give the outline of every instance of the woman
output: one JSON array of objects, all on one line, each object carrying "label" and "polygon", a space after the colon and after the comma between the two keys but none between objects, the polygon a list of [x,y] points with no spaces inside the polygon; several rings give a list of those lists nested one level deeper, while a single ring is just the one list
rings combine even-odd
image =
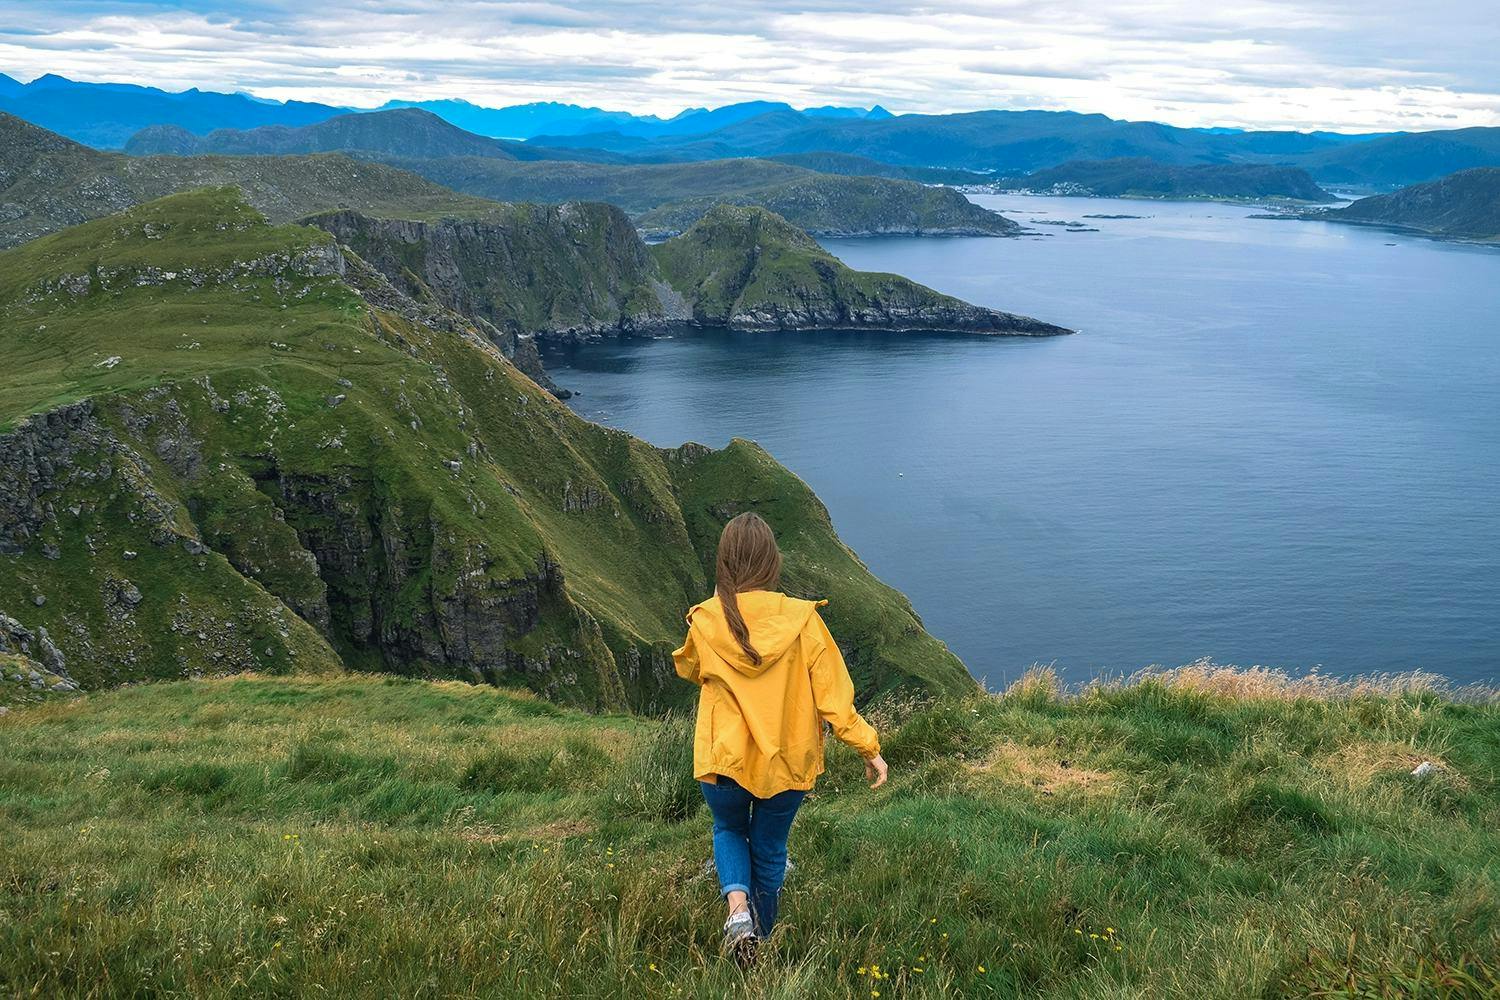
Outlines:
[{"label": "woman", "polygon": [[678,675],[701,686],[694,743],[694,772],[712,814],[715,864],[729,914],[724,927],[725,950],[744,962],[753,959],[757,939],[770,935],[787,863],[786,843],[796,811],[824,768],[823,721],[829,722],[836,736],[862,754],[872,789],[886,782],[887,773],[876,732],[853,708],[853,685],[838,647],[816,609],[827,601],[804,601],[777,593],[782,559],[769,525],[754,513],[734,517],[723,530],[718,548],[715,596],[688,611],[688,638],[673,655]]}]

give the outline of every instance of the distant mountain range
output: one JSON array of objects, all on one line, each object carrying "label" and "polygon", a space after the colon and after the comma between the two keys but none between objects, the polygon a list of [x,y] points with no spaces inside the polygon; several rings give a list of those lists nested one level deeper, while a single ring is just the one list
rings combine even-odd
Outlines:
[{"label": "distant mountain range", "polygon": [[8,76],[0,75],[0,109],[84,144],[103,149],[119,149],[133,133],[152,125],[172,124],[199,135],[223,127],[254,128],[266,125],[298,126],[314,123],[344,113],[346,109],[305,102],[269,102],[243,94],[228,94],[191,90],[173,94],[156,88],[124,84],[75,82],[52,73],[23,85]]},{"label": "distant mountain range", "polygon": [[525,139],[544,134],[574,135],[604,131],[641,138],[701,134],[769,113],[792,113],[808,117],[847,120],[879,120],[892,117],[891,113],[878,106],[868,109],[827,106],[797,111],[783,102],[753,101],[734,104],[715,109],[691,108],[671,117],[642,116],[554,102],[533,103],[496,109],[483,107],[461,100],[391,101],[378,110],[419,106],[465,129],[486,136]]},{"label": "distant mountain range", "polygon": [[1008,173],[1032,171],[1070,161],[1139,157],[1175,164],[1288,159],[1356,144],[1363,138],[1299,132],[1209,132],[1150,122],[1119,121],[1103,115],[1045,111],[985,111],[950,115],[907,115],[877,120],[812,119],[796,113],[773,112],[704,133],[644,138],[615,131],[567,136],[540,136],[535,140],[544,145],[593,147],[640,157],[687,159],[822,152],[850,154],[902,166],[941,167]]},{"label": "distant mountain range", "polygon": [[[303,126],[364,109],[303,102],[275,102],[243,94],[214,93],[193,89],[177,93],[137,85],[78,82],[51,73],[25,84],[0,73],[0,109],[78,141],[103,149],[121,148],[129,137],[147,126],[172,125],[201,136],[217,129],[251,129],[270,125]],[[768,113],[787,113],[812,119],[879,120],[893,116],[879,105],[870,109],[823,106],[799,112],[782,102],[750,101],[714,109],[692,108],[666,119],[555,102],[543,102],[489,109],[463,100],[391,101],[375,111],[418,106],[466,130],[486,137],[528,139],[540,134],[572,135],[585,132],[609,131],[644,139],[708,132]]]},{"label": "distant mountain range", "polygon": [[1458,171],[1477,167],[1500,166],[1500,127],[1475,127],[1463,129],[1397,134],[1342,148],[1324,149],[1299,161],[1321,183],[1353,185],[1381,189],[1430,181]]},{"label": "distant mountain range", "polygon": [[467,156],[508,160],[598,160],[624,163],[626,158],[604,151],[588,149],[557,149],[474,134],[422,108],[408,107],[376,112],[346,113],[305,126],[270,125],[247,130],[222,127],[202,136],[176,125],[154,125],[137,132],[124,142],[124,151],[132,155],[278,155],[344,151],[367,151],[385,156],[421,158]]},{"label": "distant mountain range", "polygon": [[1121,121],[1099,115],[1043,111],[984,111],[950,115],[906,115],[880,120],[818,120],[777,111],[702,134],[641,138],[616,131],[567,136],[538,136],[540,145],[602,149],[639,159],[690,160],[738,156],[847,155],[910,168],[944,168],[1007,174],[1027,174],[1074,161],[1098,161],[1133,158],[1171,165],[1247,163],[1303,167],[1317,182],[1378,189],[1429,180],[1468,166],[1500,165],[1500,127],[1416,133],[1341,135],[1336,133],[1184,129],[1159,123]]},{"label": "distant mountain range", "polygon": [[[474,155],[525,160],[662,163],[746,157],[774,158],[827,173],[892,177],[936,183],[968,183],[953,171],[994,175],[1027,174],[1072,162],[1142,159],[1168,165],[1253,164],[1301,167],[1318,183],[1379,191],[1434,179],[1461,169],[1500,165],[1500,128],[1350,135],[1328,132],[1257,131],[1228,128],[1182,128],[1160,123],[1123,121],[1096,114],[1044,111],[987,111],[941,115],[892,115],[883,108],[816,107],[798,110],[782,102],[750,101],[715,109],[693,108],[667,118],[550,102],[491,109],[460,100],[390,102],[385,109],[422,108],[477,137],[501,142]],[[156,125],[174,128],[157,138],[203,137],[221,129],[301,128],[362,111],[315,103],[267,101],[253,96],[192,90],[176,93],[136,85],[76,82],[51,74],[25,84],[0,74],[0,109],[97,148],[119,149],[137,132]]]}]

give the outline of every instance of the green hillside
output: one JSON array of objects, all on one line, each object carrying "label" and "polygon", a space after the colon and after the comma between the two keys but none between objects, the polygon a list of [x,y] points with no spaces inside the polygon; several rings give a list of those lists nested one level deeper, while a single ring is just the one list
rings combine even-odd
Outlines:
[{"label": "green hillside", "polygon": [[[1500,985],[1500,708],[1423,693],[1384,694],[1197,667],[1140,684],[1061,699],[1045,676],[1031,677],[1003,696],[874,707],[893,779],[874,794],[862,786],[858,758],[831,744],[826,775],[793,829],[781,927],[748,977],[716,955],[722,907],[709,871],[709,824],[690,774],[685,725],[576,714],[519,694],[478,686],[367,677],[254,677],[144,685],[16,710],[0,719],[0,991],[17,996],[496,997],[1053,998],[1493,998]],[[1423,760],[1436,764],[1423,780],[1409,774]]]},{"label": "green hillside", "polygon": [[584,706],[656,709],[684,700],[666,654],[682,637],[682,610],[711,592],[705,569],[722,522],[751,507],[769,518],[788,546],[788,586],[826,597],[863,693],[912,684],[953,692],[973,685],[956,658],[925,633],[903,597],[876,581],[834,534],[826,512],[806,486],[748,441],[715,452],[693,445],[667,451],[582,420],[515,369],[471,322],[429,304],[416,303],[317,228],[269,225],[230,188],[170,196],[0,253],[0,612],[53,637],[74,679],[89,690],[126,681],[252,670],[276,674],[353,668],[497,681]]},{"label": "green hillside", "polygon": [[420,108],[402,108],[378,112],[341,115],[299,127],[273,125],[247,130],[217,129],[202,137],[174,126],[157,126],[138,133],[123,147],[125,152],[136,156],[157,154],[278,155],[359,150],[379,150],[393,155],[421,157],[455,155],[491,156],[505,159],[513,156],[501,141],[467,132]]},{"label": "green hillside", "polygon": [[684,230],[716,204],[725,203],[766,207],[815,235],[896,234],[927,235],[1013,235],[1020,230],[1014,222],[971,203],[958,192],[905,180],[824,174],[798,166],[755,159],[731,159],[700,162],[628,165],[548,161],[520,163],[468,155],[426,160],[382,156],[383,160],[460,192],[503,201],[605,201],[626,209],[649,236],[671,235]]},{"label": "green hillside", "polygon": [[768,161],[797,166],[823,173],[852,176],[883,177],[910,180],[933,184],[979,184],[991,179],[991,174],[952,168],[917,166],[901,166],[858,155],[821,151],[807,152],[782,154],[764,157]]},{"label": "green hillside", "polygon": [[1239,200],[1273,200],[1316,203],[1337,200],[1319,187],[1305,171],[1296,167],[1260,164],[1215,164],[1171,165],[1133,157],[1093,161],[1077,161],[994,182],[1001,189],[1019,188],[1040,193],[1108,197]]},{"label": "green hillside", "polygon": [[712,208],[684,234],[650,248],[667,282],[689,301],[696,324],[751,330],[820,329],[863,329],[966,332],[1040,336],[1065,334],[1071,331],[1033,319],[971,305],[896,275],[852,270],[787,220],[762,208],[721,205]]},{"label": "green hillside", "polygon": [[278,223],[342,207],[378,215],[423,218],[451,214],[481,216],[497,209],[493,202],[461,195],[404,171],[335,154],[275,157],[133,157],[96,151],[0,112],[0,247],[11,246],[80,222],[117,212],[136,204],[192,188],[233,184],[239,186],[253,206]]},{"label": "green hillside", "polygon": [[1400,228],[1439,236],[1488,241],[1500,241],[1500,166],[1460,171],[1435,181],[1411,186],[1392,193],[1361,199],[1344,208],[1309,216],[1320,220]]},{"label": "green hillside", "polygon": [[[858,158],[841,158],[837,168],[825,171],[753,158],[702,162],[631,164],[573,162],[596,154],[576,149],[556,149],[497,140],[464,131],[419,108],[346,115],[298,128],[271,126],[245,131],[226,129],[198,138],[172,128],[146,129],[125,147],[133,154],[286,154],[341,151],[395,165],[453,189],[493,200],[537,202],[603,201],[625,208],[651,235],[670,235],[686,228],[715,203],[754,204],[782,214],[802,228],[819,235],[878,234],[1015,235],[1017,224],[972,204],[954,190],[925,187],[868,161],[881,176],[847,176]],[[929,180],[917,170],[899,174]]]}]

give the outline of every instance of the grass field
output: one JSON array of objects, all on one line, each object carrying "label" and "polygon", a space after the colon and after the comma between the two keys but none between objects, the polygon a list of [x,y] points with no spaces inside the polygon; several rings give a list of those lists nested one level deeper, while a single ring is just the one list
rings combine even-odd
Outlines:
[{"label": "grass field", "polygon": [[[797,997],[1487,997],[1500,991],[1500,713],[1493,699],[1309,684],[1200,666],[1067,696],[1043,673],[998,696],[875,706],[894,776],[887,789],[867,791],[854,756],[831,747],[828,773],[794,828],[783,925],[760,967],[746,977],[716,957],[719,907],[710,873],[707,817],[688,775],[686,721],[581,714],[496,688],[368,676],[240,678],[142,685],[15,708],[0,721],[0,993],[6,996]],[[1424,780],[1408,773],[1423,760],[1437,765]]]}]

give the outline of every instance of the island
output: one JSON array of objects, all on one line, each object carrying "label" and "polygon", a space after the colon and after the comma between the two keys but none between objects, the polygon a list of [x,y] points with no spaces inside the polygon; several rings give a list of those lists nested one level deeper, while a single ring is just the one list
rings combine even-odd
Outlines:
[{"label": "island", "polygon": [[1241,201],[1280,201],[1302,203],[1325,203],[1339,200],[1318,186],[1306,171],[1298,167],[1240,163],[1177,165],[1140,158],[1121,158],[1104,160],[1073,161],[1027,174],[1001,177],[984,185],[985,190],[1067,196],[1158,199],[1195,199]]}]

